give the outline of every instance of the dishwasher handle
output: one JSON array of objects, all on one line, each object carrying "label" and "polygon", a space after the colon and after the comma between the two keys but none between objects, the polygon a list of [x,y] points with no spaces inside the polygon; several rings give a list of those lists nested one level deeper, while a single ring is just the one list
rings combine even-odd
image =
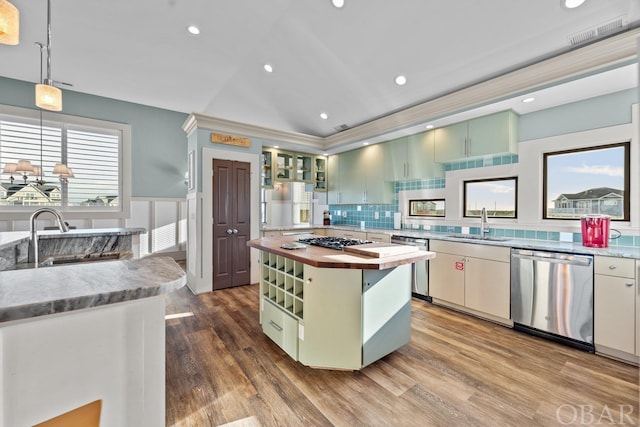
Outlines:
[{"label": "dishwasher handle", "polygon": [[591,266],[594,257],[586,255],[579,255],[560,253],[555,253],[532,251],[528,251],[512,250],[511,256],[514,258],[537,261],[560,264],[578,265],[585,266]]}]

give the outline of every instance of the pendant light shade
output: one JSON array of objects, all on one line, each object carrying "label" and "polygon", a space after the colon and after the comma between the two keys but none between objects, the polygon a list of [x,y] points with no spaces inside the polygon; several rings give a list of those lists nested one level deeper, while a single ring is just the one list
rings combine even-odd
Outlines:
[{"label": "pendant light shade", "polygon": [[64,164],[57,164],[54,166],[53,173],[54,175],[58,175],[62,177],[71,175],[69,172],[69,168]]},{"label": "pendant light shade", "polygon": [[10,45],[17,45],[19,42],[19,12],[17,8],[7,0],[0,0],[0,43]]},{"label": "pendant light shade", "polygon": [[62,111],[62,93],[60,89],[46,84],[37,84],[35,91],[35,102],[37,106],[43,109],[54,111]]},{"label": "pendant light shade", "polygon": [[17,163],[6,163],[5,165],[2,173],[5,174],[12,174],[16,172]]},{"label": "pendant light shade", "polygon": [[19,160],[15,169],[15,172],[20,173],[26,175],[34,171],[34,169],[30,161],[28,160]]}]

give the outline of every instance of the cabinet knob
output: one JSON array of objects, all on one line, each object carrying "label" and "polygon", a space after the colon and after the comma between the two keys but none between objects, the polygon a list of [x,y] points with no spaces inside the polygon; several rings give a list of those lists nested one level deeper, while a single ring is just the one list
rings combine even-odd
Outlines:
[{"label": "cabinet knob", "polygon": [[312,278],[308,278],[307,281],[307,283],[311,283],[312,282]]},{"label": "cabinet knob", "polygon": [[617,268],[616,265],[610,265],[609,268],[611,270],[615,270]]},{"label": "cabinet knob", "polygon": [[627,282],[625,285],[628,287],[631,287],[635,284],[632,282]]}]

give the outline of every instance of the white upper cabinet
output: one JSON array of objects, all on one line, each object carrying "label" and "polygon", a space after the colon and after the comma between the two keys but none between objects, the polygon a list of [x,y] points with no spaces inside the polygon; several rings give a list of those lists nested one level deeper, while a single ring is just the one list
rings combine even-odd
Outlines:
[{"label": "white upper cabinet", "polygon": [[397,181],[419,179],[423,179],[443,176],[443,166],[435,162],[435,131],[428,131],[390,141],[383,144],[384,150],[384,176],[386,181]]},{"label": "white upper cabinet", "polygon": [[435,162],[444,163],[467,158],[507,153],[518,154],[518,115],[511,110],[501,112],[440,128],[435,130]]}]

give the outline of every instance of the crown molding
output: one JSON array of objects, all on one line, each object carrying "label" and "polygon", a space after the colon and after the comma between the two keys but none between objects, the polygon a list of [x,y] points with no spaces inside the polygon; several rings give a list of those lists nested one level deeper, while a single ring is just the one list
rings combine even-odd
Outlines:
[{"label": "crown molding", "polygon": [[191,113],[183,125],[183,129],[189,137],[197,128],[201,128],[241,135],[272,140],[275,142],[286,142],[309,147],[316,149],[322,149],[324,145],[324,138],[300,133],[282,131],[264,127],[209,116],[196,113]]},{"label": "crown molding", "polygon": [[589,45],[530,65],[439,97],[325,138],[325,148],[330,149],[341,145],[366,139],[388,132],[417,124],[465,110],[558,82],[638,57],[638,45],[640,37],[640,28],[632,30]]}]

